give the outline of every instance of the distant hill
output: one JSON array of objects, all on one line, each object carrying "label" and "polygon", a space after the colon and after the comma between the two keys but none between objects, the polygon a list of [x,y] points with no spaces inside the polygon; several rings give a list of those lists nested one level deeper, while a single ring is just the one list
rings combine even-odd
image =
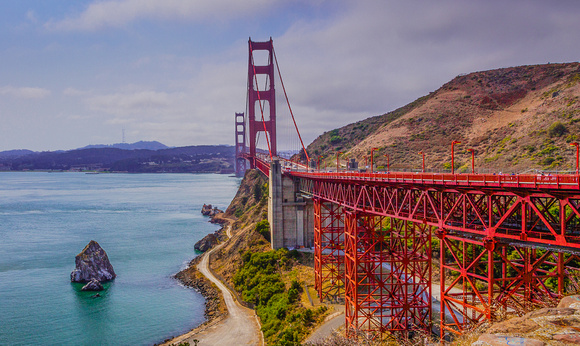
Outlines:
[{"label": "distant hill", "polygon": [[28,155],[34,153],[34,152],[30,150],[21,149],[19,150],[12,150],[4,151],[0,152],[0,159],[12,159]]},{"label": "distant hill", "polygon": [[15,156],[0,156],[0,169],[13,171],[34,170],[79,171],[100,171],[146,173],[170,172],[179,173],[191,173],[195,172],[212,173],[232,173],[234,161],[234,146],[194,146],[171,148],[155,150],[145,149],[128,150],[111,147],[78,149],[69,151],[49,152],[29,152],[25,155]]},{"label": "distant hill", "polygon": [[127,150],[137,150],[141,149],[152,150],[158,150],[165,149],[169,148],[169,147],[157,141],[139,141],[131,144],[127,143],[118,143],[110,145],[96,144],[98,145],[89,145],[78,149],[84,149],[105,148],[115,148]]},{"label": "distant hill", "polygon": [[575,148],[569,144],[580,140],[580,63],[566,63],[513,67],[472,73],[458,76],[435,91],[397,110],[367,119],[324,133],[307,147],[311,156],[323,155],[329,166],[334,166],[336,151],[346,152],[342,157],[355,158],[364,165],[364,156],[369,156],[371,148],[376,148],[374,162],[379,166],[386,166],[386,153],[390,156],[390,168],[404,170],[421,169],[421,157],[418,153],[423,150],[426,155],[426,168],[439,171],[451,169],[451,143],[454,139],[462,142],[455,147],[455,164],[457,171],[471,172],[471,155],[465,149],[474,149],[476,170],[483,171],[522,172],[530,170],[575,170]]}]

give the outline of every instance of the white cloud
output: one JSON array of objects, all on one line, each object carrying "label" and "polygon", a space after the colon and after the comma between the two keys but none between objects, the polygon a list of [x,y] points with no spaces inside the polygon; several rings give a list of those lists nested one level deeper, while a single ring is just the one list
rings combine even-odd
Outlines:
[{"label": "white cloud", "polygon": [[142,19],[167,20],[176,20],[211,21],[216,20],[221,21],[265,10],[280,2],[275,0],[247,0],[243,1],[233,0],[197,0],[193,1],[187,0],[109,0],[91,3],[82,13],[60,20],[52,20],[46,23],[46,27],[53,30],[74,31],[93,31],[109,27],[122,27],[132,22]]},{"label": "white cloud", "polygon": [[0,95],[7,95],[13,97],[27,99],[38,99],[47,97],[51,94],[50,90],[45,89],[36,87],[21,87],[5,86],[0,88]]}]

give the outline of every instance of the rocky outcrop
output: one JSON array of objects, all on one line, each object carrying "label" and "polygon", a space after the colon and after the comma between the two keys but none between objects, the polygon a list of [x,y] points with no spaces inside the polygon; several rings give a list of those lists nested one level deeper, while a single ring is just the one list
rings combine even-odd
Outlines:
[{"label": "rocky outcrop", "polygon": [[106,253],[96,241],[92,240],[75,258],[75,268],[71,273],[71,282],[90,282],[93,278],[100,282],[112,280],[117,276],[110,262]]},{"label": "rocky outcrop", "polygon": [[478,341],[472,344],[477,346],[490,345],[525,345],[538,346],[545,345],[576,344],[580,345],[580,297],[579,295],[564,297],[556,308],[544,308],[530,312],[521,317],[514,318],[494,324],[483,334],[479,337]]},{"label": "rocky outcrop", "polygon": [[203,238],[194,245],[194,249],[201,252],[204,252],[208,250],[214,246],[218,243],[218,239],[215,234],[211,233],[210,233]]},{"label": "rocky outcrop", "polygon": [[99,291],[103,290],[103,287],[99,280],[93,278],[84,286],[83,286],[81,290],[84,291]]},{"label": "rocky outcrop", "polygon": [[205,205],[207,204],[204,204],[201,210],[202,215],[208,216],[212,217],[218,214],[219,214],[224,212],[216,207],[212,207],[212,205],[211,204]]}]

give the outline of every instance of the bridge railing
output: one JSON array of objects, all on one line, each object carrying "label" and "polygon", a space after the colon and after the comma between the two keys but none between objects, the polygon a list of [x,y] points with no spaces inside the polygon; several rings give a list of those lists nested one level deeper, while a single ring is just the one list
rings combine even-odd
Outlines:
[{"label": "bridge railing", "polygon": [[[555,189],[564,190],[580,190],[580,175],[572,174],[478,174],[466,174],[407,172],[359,172],[355,171],[327,172],[309,169],[307,165],[282,158],[277,158],[281,163],[284,172],[294,175],[314,179],[333,179],[389,183],[400,183],[428,185],[462,186],[485,187],[512,188]],[[256,167],[266,175],[269,174],[270,159],[268,155],[257,154],[255,158],[247,158],[255,161]]]},{"label": "bridge railing", "polygon": [[291,171],[292,175],[318,179],[334,179],[376,182],[395,183],[403,183],[429,185],[463,186],[525,188],[569,189],[576,189],[580,190],[580,175],[552,175],[530,174],[509,175],[505,174],[462,174],[440,173],[392,173],[381,172],[375,173],[365,173],[349,171],[343,172],[321,172],[319,171],[301,172]]}]

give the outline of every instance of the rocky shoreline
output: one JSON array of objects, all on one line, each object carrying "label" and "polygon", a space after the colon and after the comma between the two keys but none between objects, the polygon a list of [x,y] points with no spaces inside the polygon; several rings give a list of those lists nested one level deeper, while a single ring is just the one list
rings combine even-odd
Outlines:
[{"label": "rocky shoreline", "polygon": [[178,280],[187,287],[193,288],[201,294],[205,299],[205,306],[204,315],[206,319],[204,323],[209,323],[218,318],[227,315],[227,310],[225,304],[218,288],[199,272],[196,267],[201,259],[201,255],[192,260],[187,268],[174,275],[174,278]]}]

